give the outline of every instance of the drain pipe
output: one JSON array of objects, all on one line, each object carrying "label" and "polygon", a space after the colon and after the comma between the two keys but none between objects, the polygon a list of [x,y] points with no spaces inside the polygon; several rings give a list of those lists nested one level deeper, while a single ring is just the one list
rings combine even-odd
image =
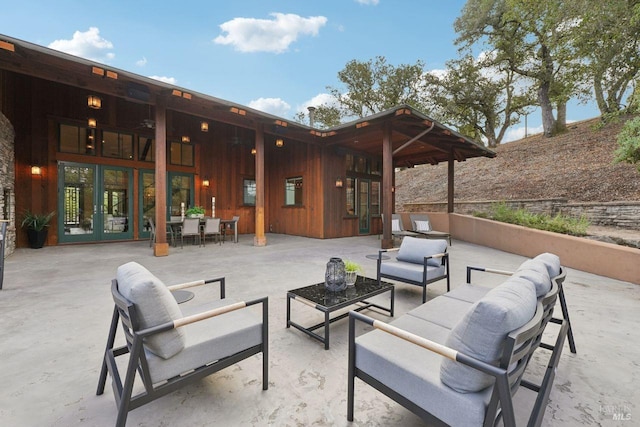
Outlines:
[{"label": "drain pipe", "polygon": [[399,152],[411,144],[431,131],[432,131],[435,125],[435,122],[432,122],[430,127],[416,136],[411,139],[393,151],[393,155],[397,154]]}]

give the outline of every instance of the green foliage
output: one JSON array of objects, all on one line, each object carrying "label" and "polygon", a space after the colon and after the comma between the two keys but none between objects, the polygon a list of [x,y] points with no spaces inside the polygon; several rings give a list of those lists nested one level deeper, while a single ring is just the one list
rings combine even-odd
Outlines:
[{"label": "green foliage", "polygon": [[40,231],[49,226],[51,220],[55,214],[55,210],[46,214],[40,214],[34,213],[27,209],[23,214],[23,219],[20,225],[24,228],[31,229],[35,231]]},{"label": "green foliage", "polygon": [[363,272],[361,265],[353,261],[344,259],[346,260],[343,260],[345,267],[345,271],[348,272]]},{"label": "green foliage", "polygon": [[625,123],[621,131],[618,135],[617,140],[619,146],[615,153],[615,162],[626,162],[637,165],[637,168],[640,173],[640,117],[635,117]]},{"label": "green foliage", "polygon": [[200,215],[205,214],[205,209],[201,206],[194,206],[189,208],[188,208],[186,212],[184,213],[187,215]]},{"label": "green foliage", "polygon": [[474,216],[486,218],[498,221],[527,227],[536,229],[577,236],[585,236],[589,224],[588,220],[584,217],[577,219],[559,214],[553,216],[546,214],[540,214],[532,213],[524,209],[513,209],[504,202],[492,204],[489,214],[483,214],[474,213]]}]

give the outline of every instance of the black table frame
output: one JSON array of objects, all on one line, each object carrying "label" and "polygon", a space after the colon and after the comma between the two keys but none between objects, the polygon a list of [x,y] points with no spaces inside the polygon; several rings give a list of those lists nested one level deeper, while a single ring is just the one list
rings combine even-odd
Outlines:
[{"label": "black table frame", "polygon": [[[370,308],[375,308],[385,311],[392,317],[394,316],[394,302],[395,292],[394,285],[387,282],[381,281],[379,288],[365,294],[359,295],[352,298],[348,298],[349,289],[334,293],[326,291],[326,295],[336,294],[339,297],[346,297],[347,299],[339,303],[329,307],[317,302],[314,302],[299,295],[295,292],[309,287],[295,289],[287,292],[287,320],[286,327],[290,328],[291,326],[324,343],[325,350],[329,350],[330,340],[330,324],[348,316],[348,312],[342,314],[333,318],[330,317],[330,313],[347,307],[356,304],[361,303],[354,311],[361,311]],[[310,327],[305,327],[291,320],[291,301],[292,299],[316,309],[324,313],[324,321]],[[370,303],[367,299],[390,291],[390,306],[387,308],[371,302]],[[379,280],[358,276],[355,287],[363,281],[370,281],[377,284]],[[317,334],[314,330],[324,327],[324,336]],[[324,281],[310,286],[324,287]]]}]

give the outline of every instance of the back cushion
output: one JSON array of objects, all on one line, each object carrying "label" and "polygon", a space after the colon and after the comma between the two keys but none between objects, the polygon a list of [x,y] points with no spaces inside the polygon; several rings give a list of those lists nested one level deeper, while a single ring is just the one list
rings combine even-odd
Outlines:
[{"label": "back cushion", "polygon": [[548,272],[550,278],[556,278],[560,273],[561,266],[559,257],[557,255],[550,253],[544,253],[535,257],[534,259],[543,262],[547,268]]},{"label": "back cushion", "polygon": [[551,282],[546,265],[542,262],[538,260],[532,259],[533,260],[528,260],[521,264],[514,274],[515,277],[520,277],[528,280],[535,284],[537,298],[545,295],[551,290]]},{"label": "back cushion", "polygon": [[[444,240],[434,239],[434,240],[411,237],[407,236],[402,241],[397,257],[397,260],[419,264],[424,264],[424,257],[436,254],[445,253],[447,249],[447,242]],[[438,267],[442,265],[442,258],[432,258],[427,261],[427,265]]]},{"label": "back cushion", "polygon": [[[451,331],[446,341],[445,345],[467,355],[495,365],[499,363],[503,347],[504,340],[509,333],[521,327],[533,318],[536,310],[537,301],[534,284],[522,278],[510,277],[507,281],[490,291],[470,308],[466,314]],[[440,372],[441,381],[448,386],[459,392],[466,393],[479,391],[493,384],[494,378],[470,367],[449,359],[443,359]]]},{"label": "back cushion", "polygon": [[[182,314],[175,299],[164,283],[137,262],[130,262],[118,267],[116,277],[120,293],[127,299],[134,304],[140,319],[140,327],[144,329],[162,324],[180,318]],[[185,347],[185,338],[183,330],[179,328],[164,332],[145,339],[145,345],[148,350],[161,357],[167,359],[180,352]]]},{"label": "back cushion", "polygon": [[429,221],[427,220],[415,220],[414,222],[415,226],[414,230],[419,231],[431,231],[432,229]]},{"label": "back cushion", "polygon": [[397,232],[402,231],[400,227],[400,221],[397,219],[393,219],[392,222],[392,232]]}]

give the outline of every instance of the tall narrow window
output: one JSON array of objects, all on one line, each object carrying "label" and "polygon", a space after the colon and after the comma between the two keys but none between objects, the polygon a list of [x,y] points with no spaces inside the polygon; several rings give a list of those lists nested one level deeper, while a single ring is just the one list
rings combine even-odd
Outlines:
[{"label": "tall narrow window", "polygon": [[255,206],[256,196],[256,184],[255,179],[243,179],[243,205]]},{"label": "tall narrow window", "polygon": [[380,207],[381,203],[380,192],[380,187],[381,183],[378,181],[371,181],[370,204],[370,214],[373,216],[382,214]]},{"label": "tall narrow window", "polygon": [[355,193],[356,195],[355,188],[355,178],[346,178],[346,207],[347,215],[356,215],[356,200]]},{"label": "tall narrow window", "polygon": [[194,161],[193,146],[189,143],[175,142],[171,142],[170,147],[170,163],[175,165],[190,166],[194,166]]},{"label": "tall narrow window", "polygon": [[296,177],[292,178],[287,178],[285,182],[285,205],[290,206],[297,206],[302,205],[302,195],[303,181],[302,177]]}]

